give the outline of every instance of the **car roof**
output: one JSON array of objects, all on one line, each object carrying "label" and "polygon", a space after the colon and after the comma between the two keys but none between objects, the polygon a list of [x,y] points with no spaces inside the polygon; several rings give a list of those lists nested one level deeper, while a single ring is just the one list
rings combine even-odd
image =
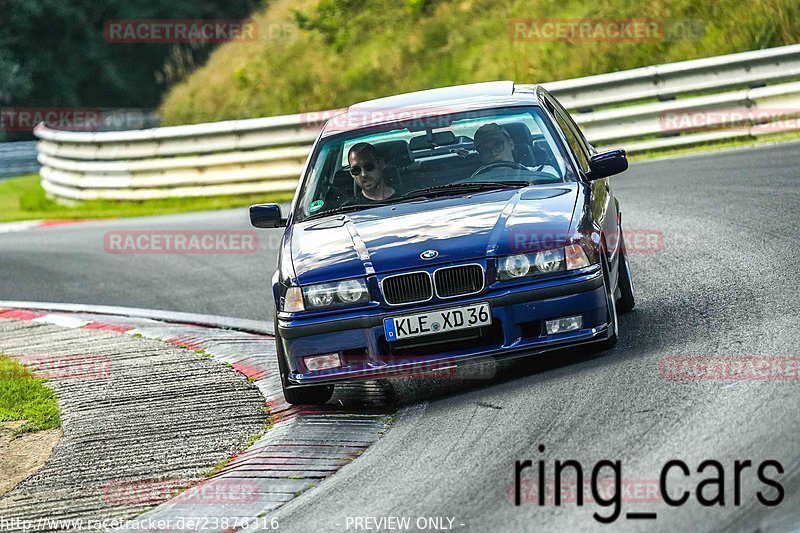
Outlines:
[{"label": "car roof", "polygon": [[352,105],[343,112],[333,116],[326,122],[322,132],[323,137],[334,134],[402,120],[408,120],[456,113],[473,110],[518,105],[538,105],[540,89],[538,85],[517,85],[512,81],[493,81],[419,91],[365,101]]}]

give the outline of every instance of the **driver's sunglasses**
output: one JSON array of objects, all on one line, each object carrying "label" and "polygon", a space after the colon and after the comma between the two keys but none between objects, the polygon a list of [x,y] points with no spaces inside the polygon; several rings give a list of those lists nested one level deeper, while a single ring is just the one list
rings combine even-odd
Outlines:
[{"label": "driver's sunglasses", "polygon": [[[350,168],[350,172],[352,176],[356,177],[362,175],[362,166],[355,165]],[[375,168],[374,162],[368,162],[363,165],[363,172],[372,172]]]}]

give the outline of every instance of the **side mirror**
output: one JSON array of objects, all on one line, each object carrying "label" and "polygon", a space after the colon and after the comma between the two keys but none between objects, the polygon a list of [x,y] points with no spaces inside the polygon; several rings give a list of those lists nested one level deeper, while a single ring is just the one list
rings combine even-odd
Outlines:
[{"label": "side mirror", "polygon": [[251,225],[257,228],[271,228],[286,227],[287,219],[282,217],[281,207],[277,204],[257,204],[249,207]]},{"label": "side mirror", "polygon": [[627,155],[624,149],[616,149],[592,155],[590,162],[590,171],[588,175],[589,180],[594,180],[603,178],[618,174],[628,169],[628,162]]}]

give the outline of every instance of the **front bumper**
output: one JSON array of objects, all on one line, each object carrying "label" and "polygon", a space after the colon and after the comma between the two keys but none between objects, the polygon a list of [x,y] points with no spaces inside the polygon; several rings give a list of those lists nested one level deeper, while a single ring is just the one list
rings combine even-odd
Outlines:
[{"label": "front bumper", "polygon": [[[520,357],[608,338],[606,299],[602,273],[599,267],[576,276],[552,281],[546,284],[536,283],[506,288],[434,305],[423,305],[391,310],[378,309],[368,314],[330,318],[287,321],[279,317],[276,327],[290,369],[289,382],[296,385],[334,383],[338,381],[400,376],[476,362],[491,357]],[[445,309],[479,302],[489,302],[492,314],[492,326],[389,343],[385,339],[383,319],[438,309]],[[343,366],[335,369],[313,372],[306,369],[301,361],[304,356],[338,352],[343,360]],[[583,330],[546,336],[545,320],[579,314],[583,316]]]}]

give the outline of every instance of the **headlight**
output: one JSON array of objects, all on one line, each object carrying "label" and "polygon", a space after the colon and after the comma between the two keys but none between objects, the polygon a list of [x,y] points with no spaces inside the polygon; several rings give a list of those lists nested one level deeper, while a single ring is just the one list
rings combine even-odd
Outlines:
[{"label": "headlight", "polygon": [[515,255],[504,257],[500,260],[499,270],[498,274],[500,279],[511,279],[526,276],[530,271],[531,262],[527,255],[522,254]]},{"label": "headlight", "polygon": [[535,265],[538,270],[543,273],[556,272],[554,271],[564,270],[564,251],[561,249],[556,249],[552,250],[548,250],[539,252],[536,255]]},{"label": "headlight", "polygon": [[310,285],[302,288],[302,290],[306,309],[319,309],[343,305],[348,305],[370,301],[365,279],[352,279],[338,282]]},{"label": "headlight", "polygon": [[305,298],[311,308],[318,307],[325,307],[330,305],[333,301],[335,293],[335,285],[331,284],[320,284],[306,287],[303,290]]},{"label": "headlight", "polygon": [[362,299],[366,294],[367,290],[363,280],[347,280],[339,282],[336,289],[336,296],[344,303],[356,303],[362,300]]},{"label": "headlight", "polygon": [[528,254],[518,254],[504,257],[500,259],[498,267],[498,279],[503,280],[507,280],[566,270],[565,248],[559,248]]}]

